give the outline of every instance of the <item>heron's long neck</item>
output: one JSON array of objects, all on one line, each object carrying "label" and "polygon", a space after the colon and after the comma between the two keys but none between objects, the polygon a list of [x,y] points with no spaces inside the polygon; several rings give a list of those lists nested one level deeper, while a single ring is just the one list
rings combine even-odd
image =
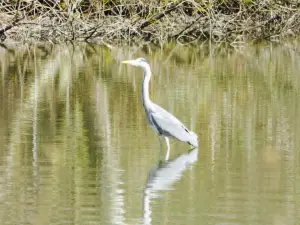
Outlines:
[{"label": "heron's long neck", "polygon": [[144,107],[149,108],[151,104],[151,101],[149,95],[149,86],[151,75],[151,71],[150,67],[146,67],[148,68],[145,68],[144,72],[144,76],[142,92],[142,99]]}]

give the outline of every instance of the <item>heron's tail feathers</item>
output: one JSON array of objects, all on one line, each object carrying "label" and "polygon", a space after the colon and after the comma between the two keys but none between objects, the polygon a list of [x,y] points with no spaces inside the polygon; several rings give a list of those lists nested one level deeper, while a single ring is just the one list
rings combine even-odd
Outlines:
[{"label": "heron's tail feathers", "polygon": [[189,141],[190,145],[195,146],[193,147],[198,147],[198,138],[197,134],[192,131],[190,131],[191,137]]}]

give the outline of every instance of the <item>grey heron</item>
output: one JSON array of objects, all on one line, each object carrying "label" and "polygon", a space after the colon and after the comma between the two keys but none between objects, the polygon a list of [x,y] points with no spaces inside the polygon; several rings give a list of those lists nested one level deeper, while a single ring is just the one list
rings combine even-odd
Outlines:
[{"label": "grey heron", "polygon": [[158,132],[159,136],[159,141],[161,136],[165,139],[168,148],[166,156],[166,160],[168,160],[170,152],[170,146],[168,137],[171,137],[181,141],[186,142],[191,146],[198,147],[198,138],[196,134],[185,127],[182,122],[173,115],[158,105],[154,103],[150,100],[149,93],[149,84],[152,73],[151,72],[150,66],[144,58],[137,58],[139,59],[122,61],[122,63],[129,64],[138,67],[142,68],[144,72],[144,77],[142,89],[142,101],[145,112],[149,123],[154,131]]}]

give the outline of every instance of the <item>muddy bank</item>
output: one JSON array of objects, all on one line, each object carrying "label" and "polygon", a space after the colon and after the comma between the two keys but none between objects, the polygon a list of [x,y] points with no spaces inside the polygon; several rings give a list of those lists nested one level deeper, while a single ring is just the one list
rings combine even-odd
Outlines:
[{"label": "muddy bank", "polygon": [[88,0],[66,1],[60,0],[40,0],[36,1],[20,0],[8,0],[0,2],[0,39],[3,43],[11,41],[24,42],[30,42],[45,41],[54,43],[68,41],[82,41],[99,42],[103,41],[116,44],[121,43],[149,42],[161,44],[171,41],[183,43],[194,43],[200,40],[211,40],[219,43],[223,42],[236,43],[261,40],[278,40],[291,36],[298,36],[300,29],[300,3],[291,0],[287,1],[256,0],[206,1],[195,0],[177,1],[163,1],[151,0],[142,2],[137,0],[108,0],[104,1]]}]

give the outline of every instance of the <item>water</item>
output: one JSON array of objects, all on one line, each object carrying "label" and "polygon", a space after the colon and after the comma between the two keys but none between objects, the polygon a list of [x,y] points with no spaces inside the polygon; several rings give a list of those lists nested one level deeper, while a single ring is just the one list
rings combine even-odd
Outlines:
[{"label": "water", "polygon": [[[298,42],[289,42],[284,44],[262,44],[238,49],[205,45],[194,47],[181,46],[121,48],[111,50],[96,45],[26,46],[0,50],[0,218],[1,224],[146,224],[223,224],[298,224],[300,220],[300,190],[299,143],[300,119],[299,96],[300,46]],[[188,145],[175,141],[171,141],[171,153],[169,162],[164,162],[165,149],[160,150],[158,137],[147,124],[141,101],[142,73],[140,69],[120,64],[121,60],[145,56],[151,64],[154,76],[151,81],[151,99],[174,114],[199,135],[200,147],[191,151]]]}]

